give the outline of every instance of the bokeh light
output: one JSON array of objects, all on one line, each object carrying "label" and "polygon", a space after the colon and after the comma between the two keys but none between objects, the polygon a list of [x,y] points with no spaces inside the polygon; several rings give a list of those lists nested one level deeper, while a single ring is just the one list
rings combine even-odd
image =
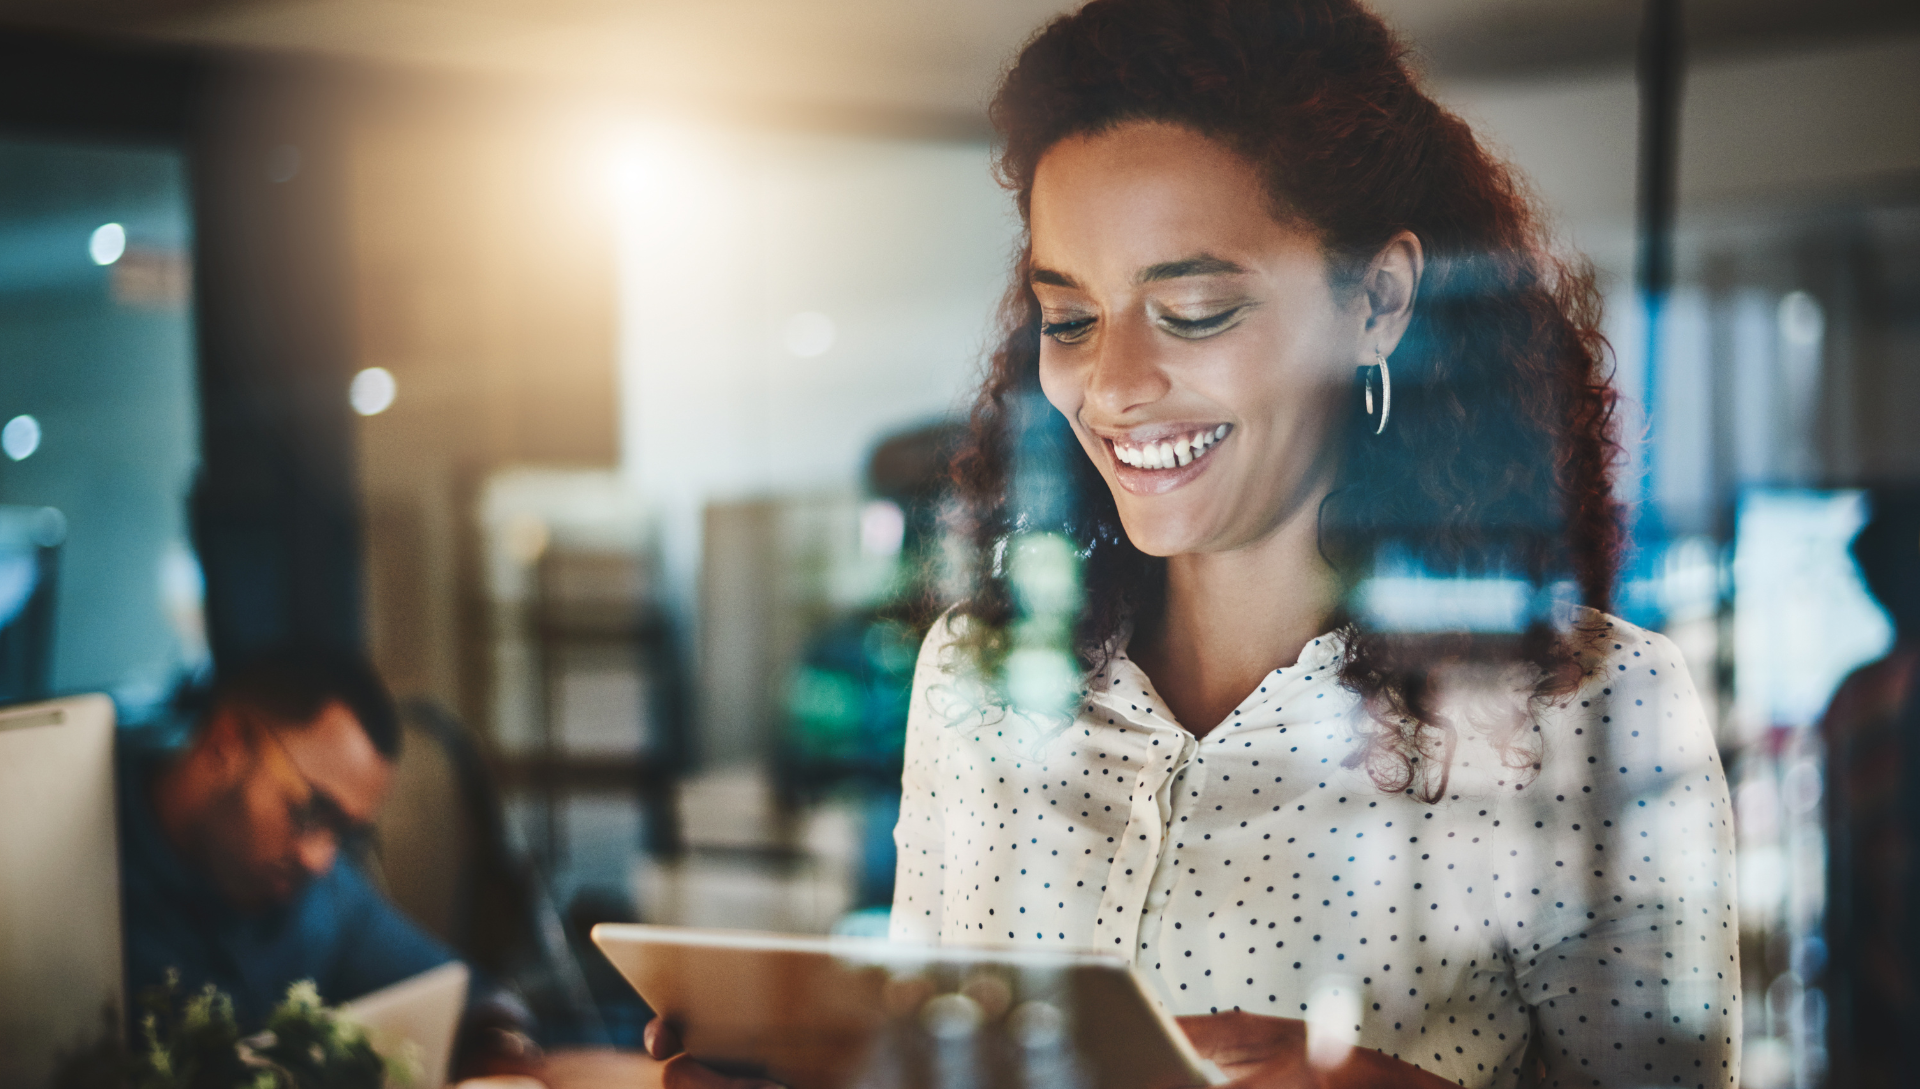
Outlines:
[{"label": "bokeh light", "polygon": [[90,257],[97,265],[104,266],[112,265],[125,254],[127,237],[124,227],[116,222],[109,222],[95,229],[90,238],[88,249]]},{"label": "bokeh light", "polygon": [[36,418],[30,415],[22,414],[12,418],[0,430],[0,447],[11,460],[18,462],[32,455],[39,447],[42,437],[41,427]]},{"label": "bokeh light", "polygon": [[373,416],[385,411],[393,404],[397,391],[397,387],[393,375],[384,367],[370,367],[359,372],[352,380],[349,391],[349,400],[355,411],[362,416]]}]

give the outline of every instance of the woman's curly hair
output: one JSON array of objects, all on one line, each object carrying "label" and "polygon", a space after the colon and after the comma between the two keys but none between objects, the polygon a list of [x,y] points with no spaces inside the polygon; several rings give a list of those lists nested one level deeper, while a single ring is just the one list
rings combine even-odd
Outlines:
[{"label": "woman's curly hair", "polygon": [[[1542,585],[1571,579],[1588,606],[1607,608],[1624,537],[1611,479],[1619,451],[1592,270],[1553,256],[1529,199],[1508,168],[1478,144],[1468,125],[1424,95],[1393,32],[1355,0],[1095,0],[1043,29],[1024,49],[993,101],[1000,182],[1015,193],[1025,222],[1038,162],[1059,140],[1137,120],[1181,124],[1225,145],[1255,164],[1267,182],[1274,217],[1310,228],[1322,239],[1335,289],[1354,289],[1372,257],[1401,230],[1416,235],[1427,257],[1416,310],[1391,364],[1396,397],[1386,433],[1346,426],[1333,491],[1320,510],[1321,550],[1352,586],[1387,548],[1438,573],[1504,574]],[[1031,242],[1023,244],[1001,312],[1003,334],[971,414],[970,440],[953,473],[982,566],[972,597],[958,605],[975,652],[991,659],[1019,608],[996,557],[1023,523],[1014,471],[1038,394],[1039,306],[1028,283]],[[1421,756],[1448,752],[1451,739],[1435,740],[1429,681],[1435,662],[1474,655],[1488,643],[1468,636],[1410,638],[1368,628],[1360,609],[1338,617],[1348,644],[1340,679],[1364,698],[1380,728],[1364,760],[1384,789],[1408,789]],[[1062,524],[1084,556],[1085,601],[1074,634],[1081,663],[1098,667],[1124,625],[1153,618],[1164,594],[1164,564],[1129,543],[1106,484],[1077,446],[1059,445],[1075,499]],[[1539,666],[1538,697],[1570,691],[1579,673],[1570,642],[1542,619],[1500,651]]]}]

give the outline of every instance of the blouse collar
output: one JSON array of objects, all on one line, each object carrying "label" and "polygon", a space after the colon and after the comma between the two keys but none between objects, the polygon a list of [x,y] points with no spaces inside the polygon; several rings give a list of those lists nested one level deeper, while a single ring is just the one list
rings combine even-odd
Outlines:
[{"label": "blouse collar", "polygon": [[[1106,666],[1087,675],[1086,694],[1111,709],[1127,715],[1140,725],[1155,725],[1175,729],[1182,729],[1158,693],[1151,679],[1126,652],[1133,632],[1130,624],[1115,636],[1112,653]],[[1312,638],[1305,643],[1293,664],[1272,670],[1269,676],[1280,682],[1310,682],[1324,674],[1330,679],[1346,649],[1346,637],[1335,629]],[[1234,715],[1254,703],[1264,702],[1265,687],[1258,686],[1245,695]]]}]

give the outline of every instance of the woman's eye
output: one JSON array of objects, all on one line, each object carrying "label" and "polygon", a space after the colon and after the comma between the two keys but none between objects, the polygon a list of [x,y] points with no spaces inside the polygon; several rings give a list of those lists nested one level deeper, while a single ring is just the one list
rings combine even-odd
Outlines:
[{"label": "woman's eye", "polygon": [[1043,322],[1041,326],[1042,334],[1062,344],[1072,344],[1084,339],[1091,330],[1094,318],[1081,318],[1055,322]]},{"label": "woman's eye", "polygon": [[1188,339],[1200,339],[1222,331],[1230,326],[1243,311],[1245,307],[1233,307],[1218,313],[1197,319],[1184,319],[1164,314],[1159,319],[1161,326],[1174,335]]}]

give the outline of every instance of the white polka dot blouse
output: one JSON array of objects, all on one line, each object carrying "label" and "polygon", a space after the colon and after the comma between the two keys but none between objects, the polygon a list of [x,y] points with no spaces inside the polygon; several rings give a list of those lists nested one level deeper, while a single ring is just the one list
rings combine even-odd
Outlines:
[{"label": "white polka dot blouse", "polygon": [[1443,696],[1441,717],[1455,728],[1444,794],[1435,803],[1384,790],[1352,756],[1366,720],[1357,697],[1335,680],[1343,643],[1332,634],[1310,642],[1294,665],[1274,671],[1221,723],[1198,740],[1171,718],[1145,674],[1122,653],[1093,676],[1072,725],[1048,727],[991,705],[965,676],[948,622],[938,623],[922,648],[910,710],[891,935],[900,941],[1104,951],[1129,957],[1175,1015],[1241,1010],[1325,1024],[1327,1009],[1358,1010],[1357,1042],[1467,1087],[1514,1086],[1525,1067],[1549,1086],[1736,1086],[1740,1018],[1730,801],[1716,749],[1680,655],[1666,638],[1591,611],[1583,615],[1585,680],[1571,696],[1532,701],[1482,679]]}]

